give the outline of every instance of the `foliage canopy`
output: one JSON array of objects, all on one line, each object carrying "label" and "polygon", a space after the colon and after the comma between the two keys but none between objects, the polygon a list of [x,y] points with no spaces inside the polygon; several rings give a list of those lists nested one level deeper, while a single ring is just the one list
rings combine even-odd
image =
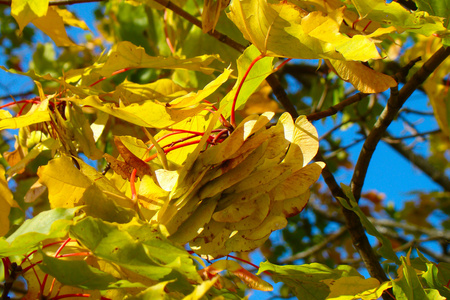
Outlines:
[{"label": "foliage canopy", "polygon": [[[77,14],[84,0],[1,0],[1,50],[6,56],[1,76],[23,75],[34,81],[32,90],[4,97],[0,110],[1,148],[0,183],[0,254],[4,271],[2,299],[15,296],[31,299],[91,298],[96,299],[241,299],[253,288],[282,298],[320,299],[445,299],[450,296],[450,262],[448,258],[450,181],[447,176],[449,136],[450,5],[447,1],[305,0],[204,0],[99,1],[95,6],[95,32],[83,20],[88,14]],[[432,193],[415,191],[416,201],[405,202],[402,209],[383,204],[383,187],[376,191],[363,191],[364,181],[375,147],[382,140],[411,161],[443,189]],[[427,96],[434,111],[401,109],[416,88]],[[439,127],[430,132],[420,132],[410,115],[436,120]],[[403,141],[413,138],[428,145],[430,154],[425,158]],[[333,174],[348,169],[353,175],[350,185],[338,184]],[[359,129],[347,148],[339,133],[353,126]],[[360,142],[364,142],[356,164],[349,159],[348,148]],[[386,129],[394,121],[401,120],[412,134]],[[258,266],[250,263],[253,251],[258,249],[265,261]],[[282,287],[274,292],[270,282],[282,282]],[[328,127],[329,131],[319,137],[318,127]],[[33,50],[24,57],[20,57],[20,49]],[[429,247],[422,240],[434,241]],[[22,60],[32,58],[28,66]]]}]

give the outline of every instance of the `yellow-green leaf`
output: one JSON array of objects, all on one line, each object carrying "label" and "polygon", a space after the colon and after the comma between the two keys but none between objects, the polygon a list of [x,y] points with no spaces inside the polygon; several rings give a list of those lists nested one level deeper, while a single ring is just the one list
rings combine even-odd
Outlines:
[{"label": "yellow-green leaf", "polygon": [[[232,2],[228,16],[242,32],[245,38],[258,48],[262,53],[271,56],[310,59],[323,58],[353,60],[365,60],[380,58],[373,41],[361,35],[350,38],[338,31],[338,26],[342,20],[343,9],[333,12],[329,15],[318,12],[309,13],[298,6],[288,2],[284,2],[273,4],[263,0],[241,0]],[[331,26],[331,31],[325,29]],[[302,20],[306,19],[305,25]],[[359,52],[358,49],[365,49]]]},{"label": "yellow-green leaf", "polygon": [[13,199],[13,195],[8,186],[5,176],[5,171],[4,167],[0,165],[0,236],[4,236],[8,232],[9,228],[9,215],[11,207],[19,207],[15,200]]},{"label": "yellow-green leaf", "polygon": [[199,71],[210,74],[215,70],[206,66],[219,57],[212,55],[205,55],[192,58],[186,58],[186,59],[174,57],[153,57],[145,53],[145,49],[142,47],[138,47],[127,41],[123,41],[115,45],[111,51],[107,60],[99,71],[100,75],[108,77],[115,71],[125,68],[152,68],[175,69],[185,69]]},{"label": "yellow-green leaf", "polygon": [[71,41],[67,35],[62,17],[58,14],[54,8],[50,7],[48,10],[46,15],[33,20],[32,23],[46,34],[54,41],[57,46],[75,46],[75,44]]},{"label": "yellow-green leaf", "polygon": [[34,105],[30,111],[26,114],[21,116],[16,117],[6,118],[0,119],[0,130],[7,129],[15,129],[25,127],[34,124],[50,121],[50,117],[48,109],[48,99],[44,99],[40,104]]},{"label": "yellow-green leaf", "polygon": [[149,100],[138,103],[133,103],[129,105],[117,107],[115,104],[104,102],[97,96],[90,96],[82,100],[77,101],[79,104],[92,107],[133,124],[140,126],[156,128],[165,128],[194,115],[203,110],[207,106],[201,104],[193,108],[179,109],[171,109],[169,106]]},{"label": "yellow-green leaf", "polygon": [[343,277],[336,279],[326,279],[321,281],[329,286],[330,289],[330,293],[326,299],[343,300],[347,300],[356,299],[354,295],[370,290],[378,288],[380,284],[378,280],[374,278],[363,279],[359,276],[351,276],[347,277]]},{"label": "yellow-green leaf", "polygon": [[20,31],[23,31],[24,28],[28,23],[37,18],[45,16],[47,12],[49,0],[13,0],[11,4],[11,14],[16,20],[19,25]]},{"label": "yellow-green leaf", "polygon": [[79,170],[74,165],[71,159],[65,156],[54,159],[49,162],[47,166],[40,166],[37,173],[39,177],[39,182],[47,186],[49,193],[49,199],[51,207],[54,208],[58,207],[69,208],[77,206],[80,199],[82,199],[84,193],[88,187],[92,185],[91,181],[87,177],[83,176]]},{"label": "yellow-green leaf", "polygon": [[84,21],[77,18],[73,13],[66,9],[62,9],[55,6],[55,10],[62,19],[64,23],[70,26],[76,27],[80,28],[84,30],[89,30],[89,28]]},{"label": "yellow-green leaf", "polygon": [[376,71],[370,68],[359,62],[353,61],[329,60],[329,63],[335,71],[338,76],[344,80],[350,82],[355,88],[361,92],[366,93],[379,93],[397,85],[397,83],[392,77]]}]

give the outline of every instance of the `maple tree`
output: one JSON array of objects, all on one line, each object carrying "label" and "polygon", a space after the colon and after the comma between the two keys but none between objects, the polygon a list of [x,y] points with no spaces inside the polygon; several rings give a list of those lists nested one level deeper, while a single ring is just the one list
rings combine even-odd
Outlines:
[{"label": "maple tree", "polygon": [[[265,291],[269,297],[322,299],[445,299],[450,296],[450,262],[448,258],[448,197],[450,182],[447,176],[449,140],[450,25],[450,6],[446,1],[320,0],[269,1],[265,0],[193,1],[0,0],[4,8],[0,13],[2,51],[8,56],[0,74],[19,74],[34,80],[32,91],[4,96],[0,109],[2,152],[0,171],[0,255],[2,259],[3,298],[44,299],[82,298],[103,299],[240,299],[253,290]],[[417,201],[406,202],[402,210],[383,203],[383,187],[376,191],[362,191],[368,167],[377,144],[382,140],[408,159],[443,189],[432,193],[416,192]],[[96,27],[100,34],[94,36],[72,8],[84,2],[98,2]],[[352,125],[360,130],[352,139],[363,146],[354,165],[338,133]],[[434,113],[403,107],[417,88],[428,97]],[[439,128],[430,132],[420,132],[409,118],[413,114],[436,120]],[[430,154],[425,158],[403,141],[413,138],[428,144]],[[29,66],[23,66],[16,51],[22,47],[32,47],[34,53]],[[386,130],[396,118],[402,120],[414,134]],[[346,168],[353,174],[350,185],[338,184],[335,175]],[[75,41],[65,30],[73,26],[85,31],[84,38]],[[252,263],[249,253],[257,249],[266,257],[259,266]],[[315,126],[330,126],[328,133],[319,136]],[[35,45],[38,32],[44,33],[46,42]],[[282,282],[282,287],[274,292],[271,283]],[[432,247],[421,243],[434,240]]]}]

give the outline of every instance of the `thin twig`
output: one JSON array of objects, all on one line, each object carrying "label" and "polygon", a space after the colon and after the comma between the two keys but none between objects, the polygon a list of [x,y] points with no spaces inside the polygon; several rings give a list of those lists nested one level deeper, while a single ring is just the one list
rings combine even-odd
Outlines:
[{"label": "thin twig", "polygon": [[325,249],[332,243],[338,239],[342,236],[347,232],[347,228],[344,226],[340,228],[335,232],[329,235],[321,242],[311,247],[304,251],[295,254],[281,261],[283,263],[291,263],[297,260],[303,259],[311,256],[324,250]]},{"label": "thin twig", "polygon": [[[387,104],[364,143],[356,164],[351,183],[352,192],[356,200],[359,200],[370,161],[378,143],[388,127],[404,103],[411,95],[428,77],[450,54],[450,47],[446,48],[442,47],[426,62],[422,66],[403,87],[400,91],[395,87],[391,89],[391,95]],[[412,61],[399,72],[395,75],[398,78],[406,77],[407,73],[420,58]]]},{"label": "thin twig", "polygon": [[434,129],[436,130],[432,130],[423,132],[418,132],[414,134],[409,135],[400,137],[394,137],[392,136],[388,139],[394,141],[391,143],[396,143],[396,141],[398,141],[412,138],[423,137],[429,135],[441,133],[443,131],[440,129]]},{"label": "thin twig", "polygon": [[310,121],[313,121],[322,119],[336,114],[340,111],[342,111],[345,107],[357,102],[361,101],[362,99],[368,95],[369,94],[362,93],[358,93],[354,95],[323,111],[316,112],[311,114],[307,115],[307,119]]}]

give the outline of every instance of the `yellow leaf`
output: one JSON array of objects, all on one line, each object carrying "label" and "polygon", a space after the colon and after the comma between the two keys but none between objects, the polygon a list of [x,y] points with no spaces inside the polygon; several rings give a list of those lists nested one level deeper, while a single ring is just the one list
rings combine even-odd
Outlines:
[{"label": "yellow leaf", "polygon": [[211,55],[206,55],[185,59],[173,57],[153,57],[146,54],[144,48],[136,46],[127,41],[117,43],[110,52],[107,60],[98,72],[103,76],[108,77],[114,72],[126,68],[152,68],[175,69],[185,69],[199,71],[210,74],[215,70],[206,66],[219,57]]},{"label": "yellow leaf", "polygon": [[89,28],[84,21],[79,19],[71,12],[66,9],[61,9],[57,7],[54,8],[54,9],[62,19],[64,23],[70,26],[76,27],[80,28],[84,30],[89,30]]},{"label": "yellow leaf", "polygon": [[33,20],[37,18],[45,16],[47,12],[49,0],[13,0],[11,4],[11,14],[16,20],[19,25],[20,32],[22,32],[26,25]]},{"label": "yellow leaf", "polygon": [[15,129],[25,127],[33,124],[45,122],[50,121],[50,117],[48,109],[48,99],[44,99],[41,103],[37,105],[33,105],[33,106],[27,114],[18,117],[4,118],[0,119],[0,130],[7,129]]},{"label": "yellow leaf", "polygon": [[347,277],[343,277],[336,279],[326,279],[321,281],[328,285],[330,289],[330,293],[326,299],[336,299],[342,300],[349,299],[357,299],[360,297],[355,297],[354,295],[370,290],[378,288],[380,284],[378,280],[374,278],[363,279],[359,276],[351,276]]},{"label": "yellow leaf", "polygon": [[46,15],[38,18],[32,21],[35,26],[41,30],[46,34],[54,41],[57,46],[75,46],[76,44],[71,41],[67,35],[64,24],[63,20],[59,14],[55,10],[52,6],[48,10]]},{"label": "yellow leaf", "polygon": [[340,26],[342,22],[344,8],[332,10],[329,15],[322,12],[313,12],[309,13],[298,6],[288,2],[273,4],[265,0],[239,0],[232,3],[228,16],[237,26],[246,38],[264,54],[273,56],[308,59],[324,58],[346,60],[363,60],[376,59],[380,57],[373,40],[362,35],[356,35],[351,38],[340,32]]},{"label": "yellow leaf", "polygon": [[40,166],[37,173],[39,177],[39,182],[47,186],[49,193],[49,201],[52,208],[61,207],[68,208],[77,206],[87,188],[91,186],[92,182],[77,169],[70,158],[63,156],[64,157],[54,159],[49,162],[47,166]]},{"label": "yellow leaf", "polygon": [[311,185],[318,180],[323,168],[325,164],[321,162],[317,162],[306,166],[293,174],[282,182],[276,187],[271,191],[274,196],[274,200],[277,201],[291,198],[296,197],[306,192]]},{"label": "yellow leaf", "polygon": [[98,96],[90,96],[84,99],[75,101],[81,105],[93,107],[101,111],[139,126],[157,128],[165,128],[181,121],[198,113],[203,110],[206,106],[201,104],[197,106],[183,109],[172,109],[165,105],[149,100],[138,103],[133,103],[129,105],[118,107],[112,103],[103,102]]},{"label": "yellow leaf", "polygon": [[9,230],[9,215],[11,207],[19,207],[15,200],[13,199],[13,195],[8,186],[5,176],[5,171],[4,167],[0,165],[0,236],[4,236]]},{"label": "yellow leaf", "polygon": [[248,100],[246,101],[245,106],[241,112],[245,117],[252,114],[259,114],[270,111],[272,112],[279,113],[283,112],[279,105],[277,101],[276,101],[269,97],[272,93],[272,88],[264,81],[260,86],[259,90],[252,94]]},{"label": "yellow leaf", "polygon": [[231,0],[205,0],[203,9],[202,14],[202,29],[203,33],[206,33],[212,30],[213,31],[219,19],[222,10],[226,8]]},{"label": "yellow leaf", "polygon": [[366,93],[379,93],[397,85],[397,82],[390,76],[383,74],[372,69],[359,62],[351,61],[330,60],[326,63],[333,68],[338,76],[344,80],[350,82],[355,88],[361,92]]},{"label": "yellow leaf", "polygon": [[342,54],[347,59],[367,61],[369,58],[373,59],[377,59],[381,58],[374,43],[370,38],[363,35],[355,35],[351,38],[345,35],[340,32],[341,25],[344,18],[345,5],[339,9],[333,11],[328,14],[319,11],[311,12],[309,15],[302,19],[302,27],[308,35],[325,43],[329,46],[329,49],[323,48],[330,52],[335,50]]}]

